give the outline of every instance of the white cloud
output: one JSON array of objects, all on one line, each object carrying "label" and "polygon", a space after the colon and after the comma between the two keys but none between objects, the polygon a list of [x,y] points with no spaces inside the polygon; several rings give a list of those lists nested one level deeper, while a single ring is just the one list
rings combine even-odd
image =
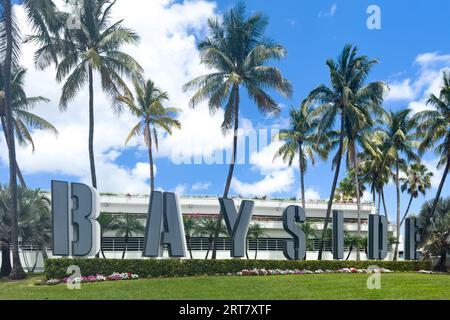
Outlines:
[{"label": "white cloud", "polygon": [[[321,198],[319,191],[320,190],[316,187],[310,187],[305,190],[305,200],[307,201],[316,200],[320,200]],[[301,196],[301,192],[300,191],[298,197],[300,200]]]},{"label": "white cloud", "polygon": [[188,189],[188,188],[187,184],[181,184],[176,186],[173,192],[177,195],[182,196],[180,195],[185,195]]},{"label": "white cloud", "polygon": [[211,183],[209,182],[199,182],[194,184],[193,184],[191,188],[191,191],[196,192],[201,191],[205,191],[209,189],[211,185]]},{"label": "white cloud", "polygon": [[408,107],[415,113],[431,108],[425,103],[431,94],[438,94],[442,83],[442,72],[450,69],[450,55],[440,54],[436,52],[419,54],[415,60],[414,65],[419,67],[418,73],[415,79],[408,78],[394,81],[389,84],[390,90],[386,96],[386,101],[404,100],[408,102]]},{"label": "white cloud", "polygon": [[319,12],[318,16],[321,17],[332,17],[336,14],[337,10],[337,5],[335,2],[329,9],[329,10],[325,12],[321,11]]},{"label": "white cloud", "polygon": [[414,89],[411,85],[411,79],[404,79],[406,80],[395,82],[389,84],[389,90],[386,97],[385,98],[386,101],[395,100],[410,100],[414,98],[415,98],[416,93]]},{"label": "white cloud", "polygon": [[427,167],[429,171],[433,173],[433,177],[431,179],[432,189],[437,189],[438,188],[442,178],[444,169],[443,168],[438,170],[437,167],[438,162],[439,164],[439,158],[437,158],[433,160],[422,160],[423,164]]},{"label": "white cloud", "polygon": [[232,187],[234,191],[238,194],[246,197],[261,196],[268,196],[279,193],[284,193],[290,191],[295,181],[294,169],[290,168],[285,170],[275,171],[268,175],[267,175],[261,180],[254,183],[248,183],[242,182],[237,178],[232,179]]}]

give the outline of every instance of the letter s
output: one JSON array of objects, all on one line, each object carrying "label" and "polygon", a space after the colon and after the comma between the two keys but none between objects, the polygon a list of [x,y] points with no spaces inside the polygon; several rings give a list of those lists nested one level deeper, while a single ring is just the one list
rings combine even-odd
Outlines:
[{"label": "letter s", "polygon": [[293,240],[286,240],[284,244],[283,252],[286,258],[290,260],[303,260],[306,255],[306,236],[304,232],[296,223],[302,223],[306,221],[305,213],[304,209],[298,206],[290,206],[284,210],[283,215],[283,226],[286,232],[290,234],[293,238]]}]

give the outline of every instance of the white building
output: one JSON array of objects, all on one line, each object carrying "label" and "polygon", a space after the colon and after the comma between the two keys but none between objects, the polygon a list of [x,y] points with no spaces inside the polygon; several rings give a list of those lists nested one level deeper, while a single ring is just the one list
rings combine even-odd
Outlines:
[{"label": "white building", "polygon": [[[258,223],[265,229],[267,236],[258,240],[258,259],[284,259],[283,250],[283,242],[291,237],[283,230],[282,217],[284,209],[291,205],[300,205],[299,201],[269,199],[265,200],[256,199],[253,214],[253,223]],[[101,195],[100,209],[102,213],[114,214],[132,214],[142,218],[143,226],[147,215],[149,200],[148,196],[115,195]],[[183,197],[178,198],[183,215],[195,218],[215,218],[219,213],[219,200],[214,197]],[[313,223],[318,230],[322,229],[326,214],[327,206],[327,201],[308,201],[306,205],[306,218]],[[102,247],[107,258],[121,258],[124,247],[124,237],[118,237],[114,232],[107,232],[103,239]],[[336,202],[332,209],[344,212],[344,229],[348,232],[357,233],[357,205],[352,202],[342,203]],[[210,246],[209,235],[194,235],[190,241],[193,257],[197,259],[204,259]],[[144,241],[142,234],[133,234],[129,240],[127,247],[126,258],[130,259],[137,258],[142,258],[142,253]],[[362,222],[361,231],[363,236],[368,234],[368,214],[376,214],[376,208],[373,203],[363,202],[361,208],[361,216]],[[221,234],[218,244],[217,259],[230,259],[229,246],[229,237]],[[21,255],[24,266],[33,266],[36,259],[36,255],[33,246],[23,245]],[[319,235],[314,239],[309,239],[308,245],[307,260],[313,260],[317,259],[319,244]],[[250,238],[248,246],[248,254],[251,259],[255,257],[256,241]],[[331,242],[325,246],[324,259],[332,259]],[[38,269],[42,268],[42,257],[39,253],[38,264]],[[366,259],[365,249],[361,247],[361,259]],[[235,198],[235,204],[238,208],[243,199]],[[388,231],[395,233],[395,225],[389,225]],[[390,245],[388,259],[392,259],[393,249]],[[351,260],[356,258],[355,248],[349,258]],[[349,248],[345,247],[345,257],[347,258]],[[163,255],[167,256],[167,249]],[[51,256],[50,249],[47,255]]]}]

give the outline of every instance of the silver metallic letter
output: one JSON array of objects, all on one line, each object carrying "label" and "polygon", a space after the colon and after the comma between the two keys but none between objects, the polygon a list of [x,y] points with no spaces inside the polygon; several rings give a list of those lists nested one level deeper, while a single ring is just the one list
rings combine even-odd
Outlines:
[{"label": "silver metallic letter", "polygon": [[369,221],[368,254],[368,258],[376,260],[384,260],[387,256],[387,244],[388,232],[387,228],[388,222],[386,216],[373,215],[369,215]]},{"label": "silver metallic letter", "polygon": [[284,245],[283,252],[286,258],[290,260],[303,260],[306,255],[306,236],[304,232],[296,223],[302,223],[306,221],[304,209],[298,206],[290,206],[284,210],[283,215],[283,226],[286,232],[290,234],[293,238],[293,240],[285,240]]},{"label": "silver metallic letter", "polygon": [[52,197],[52,214],[53,212],[52,222],[53,244],[52,249],[55,256],[70,256],[70,232],[71,228],[69,226],[69,185],[67,182],[57,181],[51,181]]},{"label": "silver metallic letter", "polygon": [[100,214],[98,194],[96,190],[83,184],[73,183],[69,186],[68,182],[52,181],[52,201],[53,227],[53,255],[58,256],[93,256],[99,252],[100,248],[100,225],[96,220]]},{"label": "silver metallic letter", "polygon": [[343,212],[339,211],[333,211],[333,259],[337,259],[336,260],[345,258],[344,257],[344,217]]},{"label": "silver metallic letter", "polygon": [[228,231],[231,236],[231,245],[230,256],[236,258],[245,256],[247,241],[246,243],[246,239],[249,227],[252,217],[254,202],[252,201],[244,200],[241,204],[238,215],[236,208],[232,199],[225,199],[221,198],[219,200],[222,214],[224,215]]},{"label": "silver metallic letter", "polygon": [[169,257],[185,257],[186,253],[186,246],[184,226],[182,220],[182,215],[176,195],[172,193],[164,193],[154,191],[151,196],[147,221],[143,256],[148,257],[161,257],[163,254],[163,247],[166,243],[169,247]]},{"label": "silver metallic letter", "polygon": [[406,219],[405,220],[405,243],[404,254],[405,260],[416,260],[418,259],[417,248],[417,244],[420,240],[420,236],[418,233],[418,226],[417,219],[415,218],[408,218]]}]

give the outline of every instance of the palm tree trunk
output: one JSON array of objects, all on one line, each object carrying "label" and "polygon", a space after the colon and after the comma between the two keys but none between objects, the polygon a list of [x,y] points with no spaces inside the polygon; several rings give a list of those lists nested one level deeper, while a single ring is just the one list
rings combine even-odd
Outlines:
[{"label": "palm tree trunk", "polygon": [[212,240],[212,235],[210,235],[210,237],[208,239],[208,247],[207,252],[205,258],[206,261],[208,258],[211,247],[212,242],[213,238]]},{"label": "palm tree trunk", "polygon": [[329,222],[334,198],[339,175],[342,158],[344,139],[344,118],[341,114],[341,127],[339,147],[336,166],[335,171],[335,175],[333,181],[330,197],[328,203],[327,211],[324,225],[322,233],[320,247],[318,256],[318,260],[322,260],[323,253],[324,247],[324,243]]},{"label": "palm tree trunk", "polygon": [[255,256],[255,260],[257,260],[258,248],[258,244],[259,240],[260,239],[256,238],[256,243]]},{"label": "palm tree trunk", "polygon": [[92,67],[89,67],[89,111],[89,155],[91,175],[92,185],[93,188],[97,189],[96,169],[95,166],[94,143],[94,100],[93,77],[93,72]]},{"label": "palm tree trunk", "polygon": [[380,215],[381,207],[381,192],[378,192],[378,199],[377,210],[377,214]]},{"label": "palm tree trunk", "polygon": [[6,39],[6,51],[4,63],[4,91],[5,99],[6,121],[6,125],[9,137],[8,150],[9,159],[10,189],[12,203],[10,215],[11,215],[11,236],[12,240],[13,266],[9,277],[13,280],[25,279],[26,275],[22,267],[20,258],[19,249],[18,215],[17,208],[17,186],[16,157],[13,124],[11,98],[11,85],[10,81],[11,77],[12,57],[12,47],[13,43],[12,32],[12,9],[11,0],[4,0],[4,15]]},{"label": "palm tree trunk", "polygon": [[31,272],[32,273],[34,273],[37,266],[37,264],[39,256],[39,248],[37,245],[36,250],[35,261],[32,267]]},{"label": "palm tree trunk", "polygon": [[124,260],[127,249],[128,237],[128,235],[126,235],[124,241],[124,249],[122,255],[122,260]]},{"label": "palm tree trunk", "polygon": [[[237,156],[238,131],[239,129],[239,87],[236,85],[234,85],[233,89],[235,106],[234,131],[233,146],[232,157],[230,165],[227,179],[223,196],[224,199],[228,198],[230,188],[234,170]],[[216,259],[217,253],[218,242],[220,227],[222,222],[223,216],[222,212],[220,212],[218,217],[216,230],[214,234],[213,244],[212,259]]]},{"label": "palm tree trunk", "polygon": [[[27,187],[24,178],[20,169],[17,162],[17,158],[16,160],[16,166],[17,176],[22,187],[26,189]],[[2,129],[4,134],[5,140],[7,144],[7,145],[9,149],[9,142],[8,133],[6,129],[6,125],[4,117],[1,118]]]},{"label": "palm tree trunk", "polygon": [[396,164],[395,184],[396,186],[397,215],[396,236],[396,242],[394,254],[394,259],[392,260],[396,261],[398,260],[400,231],[400,221],[401,217],[400,208],[400,191],[399,170],[399,158],[397,155]]},{"label": "palm tree trunk", "polygon": [[2,245],[1,249],[2,257],[2,262],[0,270],[0,278],[2,277],[6,277],[10,274],[12,269],[11,265],[10,252],[10,244],[4,242]]},{"label": "palm tree trunk", "polygon": [[411,195],[408,205],[407,209],[400,223],[400,226],[402,226],[409,212],[412,202],[414,197]]},{"label": "palm tree trunk", "polygon": [[387,219],[388,215],[387,208],[385,200],[384,192],[384,188],[381,189],[381,194],[383,206],[385,216]]},{"label": "palm tree trunk", "polygon": [[441,249],[441,253],[439,261],[435,268],[437,270],[435,271],[446,272],[448,271],[447,262],[447,248],[443,246]]},{"label": "palm tree trunk", "polygon": [[104,251],[103,245],[104,235],[102,231],[101,238],[100,236],[101,240],[100,251],[102,255],[103,259],[107,259],[106,258]]},{"label": "palm tree trunk", "polygon": [[347,256],[346,260],[349,260],[350,257],[353,249],[353,244],[351,244],[349,250],[348,256]]},{"label": "palm tree trunk", "polygon": [[447,161],[441,181],[439,186],[438,189],[436,196],[434,200],[433,206],[431,211],[430,216],[434,216],[435,211],[438,203],[441,196],[442,190],[445,183],[446,178],[449,172],[450,162],[450,152],[447,156]]},{"label": "palm tree trunk", "polygon": [[148,123],[146,124],[147,128],[146,129],[149,135],[148,140],[149,145],[148,146],[148,153],[150,168],[150,188],[151,194],[153,193],[155,189],[154,178],[154,163],[152,151],[152,140],[150,128]]},{"label": "palm tree trunk", "polygon": [[193,257],[191,245],[191,238],[192,237],[188,236],[186,238],[188,249],[190,255],[190,259],[193,259]]},{"label": "palm tree trunk", "polygon": [[[361,235],[361,204],[359,184],[358,169],[358,161],[356,151],[356,143],[355,141],[352,145],[354,160],[353,159],[354,173],[354,177],[356,190],[357,202],[357,234],[359,238]],[[357,256],[356,260],[360,262],[360,248],[358,243],[357,245]]]},{"label": "palm tree trunk", "polygon": [[47,250],[47,246],[46,243],[42,243],[41,246],[41,251],[43,258],[44,264],[45,262],[48,258]]},{"label": "palm tree trunk", "polygon": [[302,161],[304,154],[303,156],[303,152],[302,143],[299,143],[299,165],[300,173],[301,187],[302,205],[303,208],[306,212],[306,204],[305,193],[304,174],[303,161]]}]

